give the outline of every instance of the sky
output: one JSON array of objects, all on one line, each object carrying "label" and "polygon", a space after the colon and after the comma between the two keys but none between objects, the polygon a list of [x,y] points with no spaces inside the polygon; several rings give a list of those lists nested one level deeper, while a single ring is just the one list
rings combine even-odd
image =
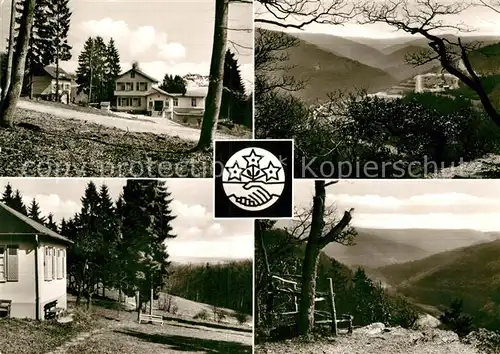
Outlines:
[{"label": "sky", "polygon": [[[139,61],[142,70],[161,81],[166,73],[183,75],[189,73],[208,75],[212,50],[215,4],[214,0],[70,0],[69,4],[72,14],[69,36],[69,44],[73,47],[71,60],[60,65],[66,70],[72,72],[76,72],[78,56],[86,39],[90,36],[102,36],[106,42],[113,36],[121,57],[123,71],[129,69],[133,61]],[[247,30],[252,28],[253,20],[252,5],[239,3],[229,5],[229,48],[236,54],[246,86],[253,81],[252,50],[244,48],[253,44],[253,33]],[[0,0],[4,4],[0,5],[0,48],[5,49],[8,35],[10,12],[10,0]],[[238,43],[237,47],[232,43]]]},{"label": "sky", "polygon": [[[342,214],[351,208],[355,208],[351,225],[357,227],[383,229],[405,229],[409,228],[432,229],[469,229],[483,231],[500,231],[500,180],[454,180],[345,180],[327,187],[327,205],[335,205],[338,213]],[[311,205],[314,191],[314,181],[296,181],[294,186],[295,202],[295,207],[299,209],[307,208]]]},{"label": "sky", "polygon": [[[243,259],[253,259],[254,245],[253,222],[248,220],[213,220],[213,179],[169,179],[166,184],[173,200],[171,206],[173,213],[177,217],[172,224],[174,233],[178,237],[167,241],[168,252],[172,261],[184,263],[192,261],[192,258]],[[122,191],[127,179],[78,179],[8,178],[0,178],[1,194],[9,181],[14,189],[19,189],[22,194],[25,204],[29,204],[34,197],[37,201],[45,217],[51,211],[54,215],[54,219],[58,222],[63,218],[70,218],[81,209],[81,197],[89,180],[99,186],[104,183],[108,186],[111,195],[115,200]]]},{"label": "sky", "polygon": [[[392,27],[383,23],[363,25],[357,24],[353,20],[341,25],[312,24],[303,28],[305,32],[322,33],[348,37],[383,38],[395,38],[409,35],[402,31],[397,31]],[[466,24],[469,28],[474,30],[470,35],[500,35],[500,13],[497,13],[490,9],[476,6],[470,8],[458,15],[453,15],[445,16],[440,18],[450,24],[457,24],[462,23]],[[270,29],[275,29],[288,32],[297,32],[297,29],[287,29],[259,24],[258,26]],[[256,6],[256,17],[268,18],[269,13]],[[331,0],[325,0],[321,2],[326,6]],[[373,2],[384,2],[384,0],[376,0]],[[478,0],[472,0],[473,2],[478,3]],[[447,33],[453,33],[449,30],[446,30]],[[410,3],[414,0],[409,0]],[[448,0],[454,2],[454,0]]]}]

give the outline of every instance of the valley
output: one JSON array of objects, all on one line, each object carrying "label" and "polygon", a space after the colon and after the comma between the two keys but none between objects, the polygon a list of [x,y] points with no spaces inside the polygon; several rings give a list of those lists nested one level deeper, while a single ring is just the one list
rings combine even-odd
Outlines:
[{"label": "valley", "polygon": [[[330,93],[340,90],[348,92],[365,91],[370,94],[377,94],[381,97],[400,97],[416,90],[415,79],[417,75],[433,73],[439,74],[444,73],[438,60],[432,60],[422,65],[416,66],[407,61],[410,57],[428,50],[428,40],[421,38],[416,39],[412,36],[406,36],[395,38],[374,39],[357,37],[341,37],[323,33],[301,32],[289,32],[285,35],[297,38],[298,45],[287,49],[289,70],[275,72],[276,76],[287,75],[305,83],[305,88],[293,94],[310,103],[325,101]],[[498,72],[499,37],[470,35],[461,38],[464,44],[475,45],[478,49],[477,53],[471,54],[471,61],[480,73]],[[457,40],[454,35],[444,35],[449,40]],[[258,28],[256,36],[261,31],[271,31],[267,29]],[[480,49],[484,47],[489,48],[483,53]]]}]

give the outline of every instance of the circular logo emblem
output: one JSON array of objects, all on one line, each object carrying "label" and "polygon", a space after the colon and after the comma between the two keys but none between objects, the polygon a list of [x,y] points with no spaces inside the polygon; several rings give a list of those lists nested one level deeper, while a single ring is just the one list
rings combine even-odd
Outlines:
[{"label": "circular logo emblem", "polygon": [[279,198],[283,192],[285,181],[285,176],[284,167],[276,156],[268,151],[261,148],[246,148],[237,152],[231,156],[225,165],[222,175],[222,182],[224,190],[231,202],[240,208],[245,210],[254,211],[264,210],[274,204]]}]

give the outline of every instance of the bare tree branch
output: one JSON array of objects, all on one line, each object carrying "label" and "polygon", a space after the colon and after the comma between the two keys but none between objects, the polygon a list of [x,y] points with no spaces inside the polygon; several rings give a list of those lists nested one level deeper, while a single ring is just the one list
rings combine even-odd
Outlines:
[{"label": "bare tree branch", "polygon": [[334,25],[341,24],[357,15],[355,3],[344,0],[257,0],[255,3],[255,17],[254,22],[264,24],[272,25],[284,28],[291,28],[302,29],[306,26],[312,23]]},{"label": "bare tree branch", "polygon": [[[464,23],[454,24],[445,21],[446,17],[459,15],[473,5],[464,2],[454,3],[444,3],[438,0],[389,0],[382,4],[373,4],[365,5],[363,12],[363,18],[359,22],[363,24],[372,23],[385,23],[413,35],[420,35],[429,40],[428,45],[431,50],[425,55],[421,54],[408,59],[413,60],[414,65],[420,65],[436,59],[446,71],[456,77],[477,94],[485,111],[492,120],[500,127],[500,114],[494,107],[482,83],[481,79],[473,68],[468,54],[477,47],[465,45],[459,37],[459,33],[472,31]],[[456,41],[441,34],[443,30],[453,30],[458,33]]]}]

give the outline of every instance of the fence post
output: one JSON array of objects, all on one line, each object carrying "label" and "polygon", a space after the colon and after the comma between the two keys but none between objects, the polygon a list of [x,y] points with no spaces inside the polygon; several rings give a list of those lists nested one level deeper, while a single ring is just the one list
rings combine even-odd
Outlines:
[{"label": "fence post", "polygon": [[328,278],[329,284],[330,305],[331,309],[332,323],[331,325],[333,334],[336,336],[338,335],[337,320],[336,314],[335,299],[334,300],[335,294],[334,294],[332,278]]}]

